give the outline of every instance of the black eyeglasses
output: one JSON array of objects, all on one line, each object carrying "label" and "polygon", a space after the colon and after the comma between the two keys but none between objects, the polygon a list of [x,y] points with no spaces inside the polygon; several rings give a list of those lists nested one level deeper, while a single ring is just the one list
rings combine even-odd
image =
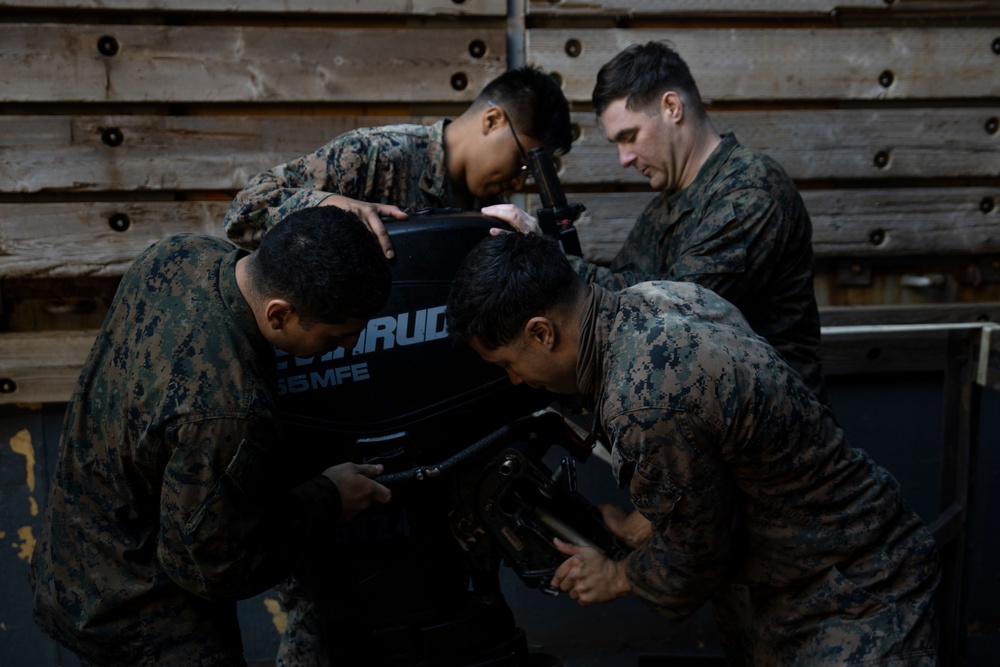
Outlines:
[{"label": "black eyeglasses", "polygon": [[528,173],[529,169],[528,162],[528,157],[527,153],[524,149],[514,128],[511,116],[499,105],[491,101],[488,101],[488,105],[499,109],[504,113],[518,149],[520,155],[522,159],[522,163],[518,171],[518,175]]}]

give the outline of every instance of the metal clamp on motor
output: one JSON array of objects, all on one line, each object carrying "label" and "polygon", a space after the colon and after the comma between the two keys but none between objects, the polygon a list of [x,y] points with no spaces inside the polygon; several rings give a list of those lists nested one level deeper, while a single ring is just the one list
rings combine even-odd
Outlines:
[{"label": "metal clamp on motor", "polygon": [[479,526],[483,526],[499,548],[503,559],[524,583],[550,594],[556,594],[548,585],[555,571],[566,557],[554,547],[553,537],[576,545],[595,548],[613,560],[624,558],[628,551],[606,527],[597,508],[577,492],[575,482],[575,467],[572,460],[564,457],[558,470],[552,472],[535,456],[539,443],[516,443],[500,452],[483,468],[470,501]]},{"label": "metal clamp on motor", "polygon": [[558,178],[552,159],[542,147],[535,147],[528,152],[528,165],[538,189],[538,193],[543,206],[535,211],[543,234],[559,239],[566,254],[582,257],[582,251],[574,223],[586,208],[580,203],[569,205]]}]

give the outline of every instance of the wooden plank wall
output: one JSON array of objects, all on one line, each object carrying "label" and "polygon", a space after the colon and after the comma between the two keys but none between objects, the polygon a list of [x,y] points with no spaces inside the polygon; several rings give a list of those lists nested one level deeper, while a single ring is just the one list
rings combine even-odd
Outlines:
[{"label": "wooden plank wall", "polygon": [[[548,0],[376,0],[359,4],[311,0],[0,0],[0,403],[65,401],[122,271],[147,244],[181,230],[222,234],[221,220],[235,191],[258,171],[310,151],[351,127],[458,115],[486,82],[509,67],[529,62],[559,75],[573,106],[579,137],[559,174],[570,198],[588,207],[579,224],[586,254],[597,261],[608,262],[651,193],[633,170],[620,169],[614,147],[600,135],[588,102],[598,67],[631,42],[670,39],[689,62],[719,129],[775,156],[799,183],[813,218],[818,262],[816,284],[826,324],[1000,319],[1000,4],[993,1],[931,0],[593,0],[587,3]],[[939,348],[909,341],[877,346],[858,340],[823,344],[829,372],[940,366]]]}]

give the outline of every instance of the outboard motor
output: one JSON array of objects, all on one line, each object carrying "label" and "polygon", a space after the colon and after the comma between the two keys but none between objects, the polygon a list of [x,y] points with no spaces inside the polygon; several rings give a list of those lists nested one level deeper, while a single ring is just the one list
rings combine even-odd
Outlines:
[{"label": "outboard motor", "polygon": [[[451,283],[461,261],[501,221],[476,214],[430,210],[387,225],[396,255],[391,263],[393,282],[388,304],[369,323],[354,349],[306,359],[279,355],[279,401],[284,425],[304,470],[315,470],[346,461],[384,464],[386,473],[378,480],[393,488],[392,502],[374,506],[327,535],[316,535],[298,575],[322,614],[324,639],[334,665],[371,664],[419,667],[426,665],[525,665],[529,659],[525,638],[500,592],[498,570],[503,561],[527,584],[544,590],[563,557],[552,545],[552,537],[600,547],[615,558],[625,553],[604,527],[596,510],[574,490],[573,462],[590,454],[568,431],[561,415],[543,410],[556,398],[543,391],[511,383],[505,372],[447,340],[444,311]],[[548,469],[541,458],[556,443],[569,453],[556,472]]]}]

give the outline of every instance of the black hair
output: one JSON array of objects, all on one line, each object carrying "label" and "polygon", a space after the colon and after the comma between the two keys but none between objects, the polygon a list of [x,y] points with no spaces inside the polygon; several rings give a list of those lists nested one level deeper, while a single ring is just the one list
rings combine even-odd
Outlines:
[{"label": "black hair", "polygon": [[478,244],[463,261],[454,280],[447,304],[446,313],[449,336],[454,343],[468,343],[472,336],[487,349],[496,349],[513,341],[531,317],[562,310],[573,305],[583,282],[567,259],[556,240],[545,236],[510,232],[487,238]]},{"label": "black hair", "polygon": [[248,266],[251,289],[262,298],[284,298],[290,303],[306,329],[316,323],[339,324],[350,318],[369,318],[384,306],[388,298],[391,280],[388,262],[375,236],[354,213],[331,205],[304,209],[291,213],[265,234],[259,247],[251,254]]},{"label": "black hair", "polygon": [[698,116],[704,114],[704,107],[696,84],[686,63],[668,43],[651,41],[643,45],[634,44],[627,47],[599,70],[592,96],[592,106],[596,115],[600,116],[613,101],[625,98],[627,108],[632,111],[643,109],[654,103],[666,92],[671,90],[683,94],[686,102]]},{"label": "black hair", "polygon": [[550,154],[561,155],[570,152],[573,136],[570,119],[569,104],[557,80],[552,76],[532,66],[525,66],[504,73],[492,81],[482,90],[476,100],[482,103],[493,102],[509,114],[518,131],[537,140]]}]

